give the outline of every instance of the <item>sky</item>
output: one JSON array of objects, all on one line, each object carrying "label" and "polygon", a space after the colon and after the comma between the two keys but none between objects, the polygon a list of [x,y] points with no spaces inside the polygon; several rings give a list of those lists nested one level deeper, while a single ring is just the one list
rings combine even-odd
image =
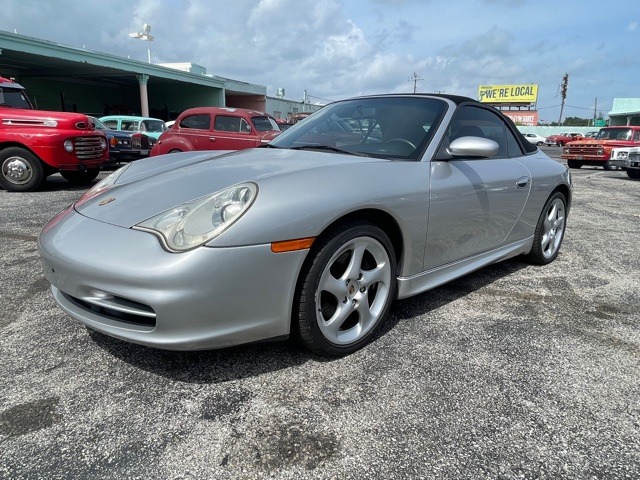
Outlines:
[{"label": "sky", "polygon": [[479,85],[538,84],[538,115],[543,124],[560,120],[560,87],[564,75],[568,73],[568,86],[563,117],[593,118],[594,113],[608,115],[615,98],[640,98],[640,0],[195,0],[0,0],[0,29],[69,46],[147,61],[147,42],[128,37],[129,33],[141,31],[144,23],[150,24],[154,39],[150,44],[152,63],[191,62],[206,68],[207,73],[267,87],[267,95],[275,97],[279,88],[285,89],[285,98],[302,101],[305,90],[311,103],[322,103],[364,94],[412,92],[415,84],[418,92],[443,92],[477,98]]}]

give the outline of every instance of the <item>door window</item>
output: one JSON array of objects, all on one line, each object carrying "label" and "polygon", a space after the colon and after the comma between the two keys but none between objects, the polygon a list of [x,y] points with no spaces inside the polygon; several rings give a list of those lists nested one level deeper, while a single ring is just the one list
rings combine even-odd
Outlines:
[{"label": "door window", "polygon": [[182,119],[179,125],[180,128],[192,129],[209,130],[211,121],[210,115],[206,114],[197,114],[188,116]]},{"label": "door window", "polygon": [[476,136],[490,139],[498,143],[499,148],[494,158],[518,157],[524,155],[518,142],[508,126],[500,116],[488,109],[478,107],[469,105],[464,105],[457,110],[452,119],[449,136],[450,141],[463,136]]}]

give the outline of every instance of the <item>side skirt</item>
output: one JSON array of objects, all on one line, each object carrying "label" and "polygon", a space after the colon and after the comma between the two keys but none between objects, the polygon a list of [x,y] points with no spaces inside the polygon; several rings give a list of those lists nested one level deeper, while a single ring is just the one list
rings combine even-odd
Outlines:
[{"label": "side skirt", "polygon": [[528,253],[531,249],[533,242],[533,235],[529,238],[486,252],[426,271],[410,277],[398,277],[398,293],[397,298],[401,299],[410,297],[423,292],[434,288],[490,264],[505,260],[519,255]]}]

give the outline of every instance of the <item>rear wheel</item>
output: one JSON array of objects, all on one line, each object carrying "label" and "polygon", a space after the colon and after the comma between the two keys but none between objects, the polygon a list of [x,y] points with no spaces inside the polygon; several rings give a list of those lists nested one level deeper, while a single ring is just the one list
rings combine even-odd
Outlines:
[{"label": "rear wheel", "polygon": [[635,170],[627,169],[626,172],[629,178],[636,179],[640,179],[640,170]]},{"label": "rear wheel", "polygon": [[534,235],[533,245],[531,251],[526,258],[532,263],[543,265],[550,263],[557,257],[564,235],[566,220],[566,198],[562,193],[556,192],[547,201],[537,223]]},{"label": "rear wheel", "polygon": [[46,177],[43,166],[40,161],[34,154],[27,150],[19,147],[11,147],[0,151],[0,185],[8,191],[31,191],[37,189],[42,183]]},{"label": "rear wheel", "polygon": [[568,167],[578,169],[582,167],[582,163],[578,161],[572,160],[568,160],[567,163]]},{"label": "rear wheel", "polygon": [[559,141],[555,143],[557,144],[556,145],[560,147],[564,146],[564,142],[560,141]]},{"label": "rear wheel", "polygon": [[349,354],[363,347],[371,338],[382,324],[395,296],[396,288],[396,262],[393,247],[387,235],[377,226],[367,223],[353,223],[338,228],[317,240],[302,271],[296,290],[296,303],[299,334],[304,345],[316,353],[327,356],[339,356]]},{"label": "rear wheel", "polygon": [[64,178],[72,184],[81,185],[87,184],[94,180],[98,175],[100,171],[99,169],[90,169],[83,171],[62,171],[60,172],[63,178]]}]

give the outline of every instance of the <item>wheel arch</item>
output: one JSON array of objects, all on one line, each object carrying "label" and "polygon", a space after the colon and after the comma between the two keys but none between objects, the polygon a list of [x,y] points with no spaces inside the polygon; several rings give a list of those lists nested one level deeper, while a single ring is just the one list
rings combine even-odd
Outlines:
[{"label": "wheel arch", "polygon": [[8,148],[21,148],[29,152],[35,156],[39,160],[43,166],[48,165],[44,161],[35,151],[25,144],[13,141],[7,141],[3,142],[0,142],[0,152]]},{"label": "wheel arch", "polygon": [[378,227],[385,232],[392,244],[396,261],[399,265],[403,250],[403,237],[401,229],[399,225],[392,215],[384,211],[376,209],[361,209],[346,214],[336,219],[331,223],[325,227],[318,237],[321,238],[338,228],[345,225],[361,221],[370,223]]},{"label": "wheel arch", "polygon": [[567,213],[570,209],[572,200],[571,195],[571,191],[569,187],[563,184],[559,185],[549,194],[548,199],[556,193],[559,192],[563,194],[565,198],[567,203],[566,207],[567,209]]}]

